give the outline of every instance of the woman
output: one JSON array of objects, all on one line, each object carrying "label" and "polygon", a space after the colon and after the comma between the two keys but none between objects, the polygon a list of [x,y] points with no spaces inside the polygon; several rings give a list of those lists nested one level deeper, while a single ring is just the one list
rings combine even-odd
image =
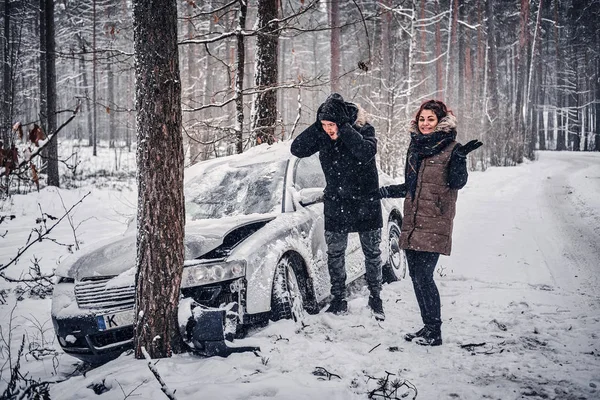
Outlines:
[{"label": "woman", "polygon": [[466,184],[468,176],[466,165],[466,155],[481,146],[482,142],[473,139],[464,146],[456,142],[456,118],[442,101],[430,100],[421,105],[410,128],[411,140],[407,155],[404,184],[379,188],[381,197],[405,197],[403,218],[400,240],[400,247],[405,250],[408,266],[424,327],[415,333],[406,334],[405,339],[425,346],[438,346],[442,344],[441,327],[441,307],[439,293],[434,280],[434,272],[440,254],[450,255],[451,250],[452,228],[458,191]]}]

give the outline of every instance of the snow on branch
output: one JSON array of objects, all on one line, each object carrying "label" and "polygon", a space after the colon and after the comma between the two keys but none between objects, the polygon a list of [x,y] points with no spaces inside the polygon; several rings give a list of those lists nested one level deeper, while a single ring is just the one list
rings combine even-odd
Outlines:
[{"label": "snow on branch", "polygon": [[[13,166],[9,168],[4,167],[0,167],[0,172],[8,175],[20,173],[24,167],[31,167],[35,181],[37,178],[37,172],[32,165],[31,160],[42,153],[46,146],[53,141],[57,134],[75,118],[80,108],[81,103],[79,102],[74,110],[65,110],[68,112],[73,112],[71,116],[53,132],[46,137],[39,126],[37,124],[33,124],[34,126],[29,134],[30,140],[38,146],[34,151],[26,152],[24,160],[17,164],[17,159],[16,148],[13,144],[13,149],[9,149],[13,152],[12,157]],[[22,133],[22,124],[18,121],[13,128],[13,131],[18,132],[21,137]],[[6,151],[10,151],[5,143]]]},{"label": "snow on branch", "polygon": [[[262,33],[267,30],[269,30],[269,34],[275,34],[285,30],[287,27],[286,23],[293,19],[302,15],[314,7],[319,3],[319,0],[314,0],[305,7],[301,8],[299,12],[283,18],[270,20],[265,26],[259,29],[247,31],[238,29],[220,34],[207,39],[188,39],[177,42],[179,45],[190,44],[205,44],[214,43],[218,41],[238,35],[247,36],[255,36]],[[277,24],[278,28],[274,30],[270,30],[274,24]],[[210,11],[203,14],[211,14],[216,11]],[[233,2],[228,5],[231,5],[235,2]]]},{"label": "snow on branch", "polygon": [[481,25],[482,24],[471,25],[459,19],[458,18],[457,22],[468,28],[473,30],[477,30]]},{"label": "snow on branch", "polygon": [[148,367],[155,377],[161,386],[161,389],[170,400],[176,400],[175,392],[168,388],[168,387],[160,375],[156,367],[152,362],[151,358],[144,346],[142,345],[141,350],[144,357],[148,362]]},{"label": "snow on branch", "polygon": [[[23,254],[36,243],[45,240],[49,240],[59,244],[57,241],[49,237],[49,235],[55,227],[59,225],[65,218],[70,218],[71,211],[85,199],[92,192],[88,192],[78,201],[74,204],[59,218],[54,217],[42,211],[42,217],[37,221],[43,223],[43,227],[33,228],[24,247],[20,248],[15,256],[5,264],[0,264],[0,277],[10,282],[22,281],[22,279],[17,279],[6,277],[4,271],[11,265],[16,263]],[[54,224],[49,227],[46,226],[46,219],[55,220]],[[40,275],[36,280],[42,280],[47,278],[47,276]]]},{"label": "snow on branch", "polygon": [[[265,92],[279,90],[284,89],[319,86],[322,84],[309,85],[301,79],[297,82],[290,83],[277,85],[262,89],[251,88],[249,89],[243,90],[242,95],[249,95],[260,94]],[[232,97],[222,102],[216,103],[206,104],[198,107],[192,108],[186,108],[181,111],[185,112],[195,112],[203,110],[209,108],[220,108],[226,106],[226,105],[235,101],[236,97]]]},{"label": "snow on branch", "polygon": [[181,20],[188,20],[191,18],[197,18],[203,16],[211,15],[218,12],[226,9],[238,3],[240,1],[238,0],[234,0],[218,8],[210,10],[211,11],[201,12],[197,13],[192,16],[189,17],[179,18]]},{"label": "snow on branch", "polygon": [[446,56],[447,52],[444,52],[434,59],[427,61],[416,61],[412,64],[417,65],[423,65],[432,64],[436,62],[440,59]]}]

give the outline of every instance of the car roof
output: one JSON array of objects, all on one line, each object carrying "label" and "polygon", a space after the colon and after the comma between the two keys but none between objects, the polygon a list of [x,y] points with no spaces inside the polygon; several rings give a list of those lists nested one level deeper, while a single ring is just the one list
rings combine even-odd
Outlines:
[{"label": "car roof", "polygon": [[236,168],[257,164],[280,161],[286,161],[292,157],[290,151],[291,141],[282,141],[271,145],[263,144],[253,147],[243,153],[203,161],[186,168],[184,172],[184,183],[188,182],[201,175],[207,170],[215,168],[217,166],[228,166]]}]

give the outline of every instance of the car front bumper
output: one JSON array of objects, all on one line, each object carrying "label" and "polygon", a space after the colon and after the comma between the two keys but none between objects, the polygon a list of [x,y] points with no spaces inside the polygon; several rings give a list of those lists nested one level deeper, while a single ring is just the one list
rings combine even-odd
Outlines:
[{"label": "car front bumper", "polygon": [[[64,352],[91,364],[101,364],[116,358],[123,352],[133,347],[133,325],[128,325],[108,330],[101,330],[98,325],[97,318],[93,313],[89,315],[66,318],[52,317],[54,328],[60,344]],[[184,340],[194,353],[204,356],[226,356],[232,353],[257,350],[257,348],[244,346],[240,347],[230,345],[237,327],[238,311],[238,303],[231,303],[224,307],[216,308],[201,306],[202,311],[191,315],[185,328],[185,332],[181,332]],[[189,308],[189,303],[183,305]]]},{"label": "car front bumper", "polygon": [[110,330],[101,330],[98,328],[97,317],[91,313],[87,315],[65,318],[58,318],[53,315],[52,320],[58,340],[64,352],[75,357],[92,364],[99,364],[108,361],[117,357],[124,351],[132,348],[133,338],[133,326],[130,325]]}]

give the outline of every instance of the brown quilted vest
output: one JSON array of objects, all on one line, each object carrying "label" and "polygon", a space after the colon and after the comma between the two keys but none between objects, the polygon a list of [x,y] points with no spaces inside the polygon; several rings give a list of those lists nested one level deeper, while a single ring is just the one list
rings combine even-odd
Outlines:
[{"label": "brown quilted vest", "polygon": [[451,154],[458,142],[452,142],[446,148],[436,155],[423,159],[419,169],[414,202],[410,194],[405,198],[403,220],[401,229],[400,244],[401,249],[410,249],[419,251],[434,252],[450,256],[452,241],[453,220],[455,215],[458,190],[448,187],[448,173]]}]

